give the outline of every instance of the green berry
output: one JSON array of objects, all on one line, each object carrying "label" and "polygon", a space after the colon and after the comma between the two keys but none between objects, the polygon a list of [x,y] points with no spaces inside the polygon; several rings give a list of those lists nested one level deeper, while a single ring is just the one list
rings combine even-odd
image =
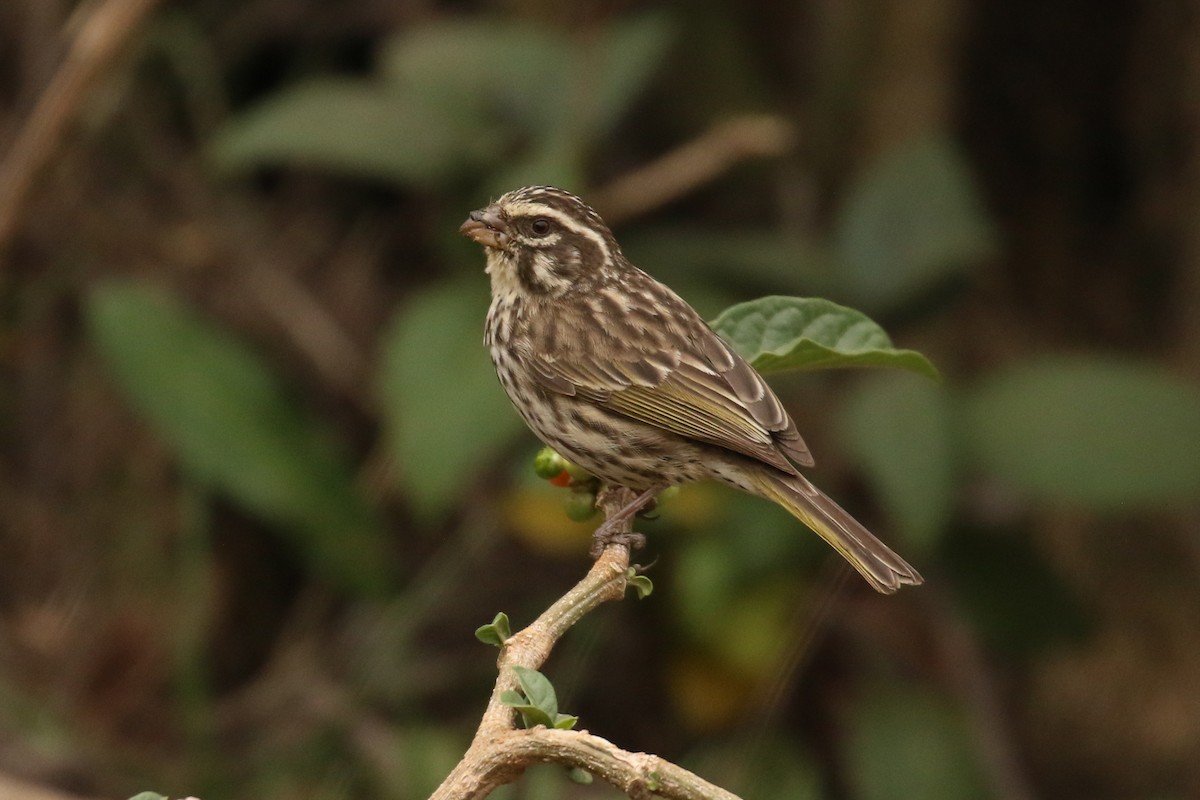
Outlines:
[{"label": "green berry", "polygon": [[548,480],[552,479],[571,466],[555,451],[549,447],[544,447],[534,458],[534,472],[540,478]]},{"label": "green berry", "polygon": [[590,492],[571,492],[565,502],[565,512],[571,520],[579,522],[587,521],[596,514],[595,495]]}]

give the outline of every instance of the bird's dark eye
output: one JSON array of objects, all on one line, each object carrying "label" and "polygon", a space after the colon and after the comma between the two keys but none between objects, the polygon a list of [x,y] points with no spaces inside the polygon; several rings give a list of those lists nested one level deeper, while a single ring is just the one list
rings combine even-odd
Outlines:
[{"label": "bird's dark eye", "polygon": [[545,236],[551,231],[551,225],[550,221],[544,218],[535,218],[530,225],[531,232],[536,236]]}]

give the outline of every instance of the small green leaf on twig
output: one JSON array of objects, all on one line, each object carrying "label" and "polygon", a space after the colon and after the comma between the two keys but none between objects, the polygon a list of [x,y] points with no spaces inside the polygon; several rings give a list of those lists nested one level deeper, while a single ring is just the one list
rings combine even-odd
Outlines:
[{"label": "small green leaf on twig", "polygon": [[939,372],[926,357],[915,351],[894,348],[886,332],[864,314],[824,299],[776,296],[771,296],[729,307],[711,323],[714,329],[734,346],[755,368],[764,373],[791,370],[848,367],[890,367],[906,369],[938,380]]},{"label": "small green leaf on twig", "polygon": [[543,710],[532,705],[509,702],[505,704],[511,706],[521,714],[523,726],[528,729],[539,726],[543,726],[548,728],[553,727],[551,718],[547,716]]},{"label": "small green leaf on twig", "polygon": [[524,726],[530,728],[540,725],[550,728],[571,729],[577,721],[577,717],[558,713],[556,696],[553,686],[545,676],[536,670],[516,665],[513,669],[522,691],[507,690],[500,695],[501,702],[515,709],[521,714]]},{"label": "small green leaf on twig", "polygon": [[511,707],[520,713],[524,728],[532,728],[540,725],[548,728],[553,727],[553,719],[541,708],[530,703],[520,692],[513,690],[507,690],[501,693],[500,699],[502,703]]},{"label": "small green leaf on twig", "polygon": [[627,579],[627,585],[631,587],[636,591],[639,600],[648,597],[653,591],[653,583],[646,575],[637,574],[631,569]]},{"label": "small green leaf on twig", "polygon": [[475,632],[476,638],[486,644],[502,647],[512,634],[508,617],[504,612],[499,612],[495,617],[492,623],[477,628]]},{"label": "small green leaf on twig", "polygon": [[541,673],[537,670],[521,666],[515,666],[513,668],[525,696],[530,703],[544,710],[549,717],[553,719],[558,713],[556,694],[551,682]]},{"label": "small green leaf on twig", "polygon": [[587,771],[579,767],[570,767],[567,771],[568,778],[574,783],[582,785],[590,785],[593,781],[593,776]]}]

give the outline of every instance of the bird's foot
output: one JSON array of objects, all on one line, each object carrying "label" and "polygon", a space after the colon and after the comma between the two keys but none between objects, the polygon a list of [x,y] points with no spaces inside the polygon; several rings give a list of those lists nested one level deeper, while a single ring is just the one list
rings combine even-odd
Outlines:
[{"label": "bird's foot", "polygon": [[623,545],[632,550],[640,549],[646,545],[646,538],[643,534],[631,531],[626,532],[610,531],[600,535],[604,526],[600,526],[594,534],[590,554],[593,559],[598,559],[606,548],[611,545]]},{"label": "bird's foot", "polygon": [[[643,492],[613,513],[607,515],[605,521],[594,532],[591,554],[594,559],[599,557],[605,548],[612,544],[624,545],[632,550],[639,549],[645,545],[645,536],[631,530],[619,530],[624,524],[654,500],[655,496],[662,487],[654,487]],[[603,505],[606,495],[611,491],[618,490],[605,487],[597,503]]]}]

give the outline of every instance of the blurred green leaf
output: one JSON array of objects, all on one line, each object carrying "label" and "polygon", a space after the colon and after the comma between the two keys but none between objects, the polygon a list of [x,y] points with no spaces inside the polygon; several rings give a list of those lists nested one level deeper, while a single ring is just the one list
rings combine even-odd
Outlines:
[{"label": "blurred green leaf", "polygon": [[986,798],[991,796],[980,771],[977,755],[969,744],[975,740],[961,714],[941,697],[925,691],[905,690],[881,686],[861,699],[854,710],[847,751],[848,774],[855,787],[854,796],[867,800],[892,800],[896,798],[922,798],[926,800],[960,800],[964,798]]},{"label": "blurred green leaf", "polygon": [[725,629],[714,627],[714,621],[726,620],[725,611],[741,594],[776,578],[796,562],[798,552],[808,546],[819,553],[818,538],[807,535],[805,528],[779,506],[728,489],[713,487],[722,513],[712,523],[712,531],[681,538],[673,555],[674,567],[673,580],[667,584],[674,615],[689,637],[696,641],[718,640]]},{"label": "blurred green leaf", "polygon": [[233,170],[283,164],[301,164],[363,176],[419,183],[439,181],[507,155],[503,189],[532,182],[581,187],[583,153],[626,112],[663,57],[672,28],[663,15],[645,15],[622,21],[589,37],[574,41],[555,30],[522,23],[491,20],[449,20],[421,26],[385,45],[380,80],[319,78],[288,88],[229,121],[215,138],[210,152],[218,167]]},{"label": "blurred green leaf", "polygon": [[[578,800],[576,784],[566,770],[559,764],[547,764],[532,764],[524,773],[519,782],[497,788],[510,789],[520,786],[520,800]],[[492,800],[493,795],[488,795],[488,800]]]},{"label": "blurred green leaf", "polygon": [[[402,728],[392,725],[381,725],[373,733],[373,743],[379,753],[388,753],[388,758],[375,758],[372,777],[381,782],[372,785],[383,797],[425,798],[433,794],[461,758],[468,744],[463,738],[461,729],[451,725],[439,727],[429,723],[418,727]],[[338,768],[345,769],[348,758],[326,769],[335,773]],[[320,793],[327,797],[345,793],[344,783],[340,792],[336,790]]]},{"label": "blurred green leaf", "polygon": [[962,434],[970,457],[984,471],[1043,497],[1076,502],[1098,510],[1124,507],[1131,503],[1151,504],[1200,497],[1200,389],[1151,364],[1113,358],[1080,356],[1047,358],[997,371],[971,390],[966,407]]},{"label": "blurred green leaf", "polygon": [[781,660],[793,644],[792,637],[796,635],[793,625],[797,617],[798,594],[795,575],[780,572],[771,578],[746,587],[728,599],[719,615],[709,619],[701,640],[708,652],[717,656],[723,665],[754,681],[769,680],[776,676]]},{"label": "blurred green leaf", "polygon": [[465,166],[483,163],[496,152],[497,139],[488,135],[487,122],[459,109],[443,109],[423,100],[418,94],[381,86],[361,80],[318,79],[284,90],[230,120],[218,133],[209,150],[217,166],[227,170],[242,170],[264,166],[300,164],[362,176],[421,183],[441,180],[462,171]]},{"label": "blurred green leaf", "polygon": [[574,783],[582,785],[589,785],[593,783],[594,779],[592,775],[584,769],[577,767],[570,767],[567,771],[568,778]]},{"label": "blurred green leaf", "polygon": [[850,302],[872,311],[894,307],[950,278],[967,270],[994,251],[993,234],[964,157],[950,140],[942,136],[929,136],[907,142],[882,154],[857,177],[835,223],[835,248],[844,266],[845,293]]},{"label": "blurred green leaf", "polygon": [[827,546],[778,506],[735,491],[722,489],[716,499],[722,512],[709,533],[697,532],[678,541],[674,559],[673,580],[666,585],[674,616],[689,642],[700,646],[723,665],[752,680],[763,679],[777,664],[777,659],[788,645],[788,635],[797,613],[797,606],[806,601],[796,586],[809,563],[814,569],[831,556]]},{"label": "blurred green leaf", "polygon": [[88,320],[92,336],[130,402],[171,446],[182,464],[201,481],[225,493],[256,514],[281,525],[283,531],[295,538],[315,569],[349,587],[377,590],[388,583],[382,526],[355,490],[350,469],[331,444],[336,437],[302,412],[265,365],[241,343],[160,292],[129,282],[111,282],[94,290],[88,300]]},{"label": "blurred green leaf", "polygon": [[587,105],[583,108],[579,128],[592,142],[602,139],[642,92],[665,56],[674,32],[670,19],[664,13],[647,13],[619,20],[593,46],[578,52],[574,85],[570,87],[572,100],[577,103],[579,98],[587,98]]},{"label": "blurred green leaf", "polygon": [[896,367],[938,378],[936,368],[922,355],[913,350],[894,349],[886,332],[862,313],[822,299],[772,296],[736,305],[722,312],[712,324],[713,328],[733,345],[755,368],[764,373],[788,370],[846,367]]},{"label": "blurred green leaf", "polygon": [[503,163],[500,168],[488,177],[486,186],[495,197],[516,187],[534,185],[550,185],[570,189],[581,190],[586,184],[584,169],[585,148],[581,141],[561,133],[534,141],[512,158]]},{"label": "blurred green leaf", "polygon": [[668,19],[662,14],[647,14],[620,21],[593,34],[572,39],[560,31],[524,23],[492,20],[450,20],[424,26],[391,41],[383,53],[383,73],[388,83],[420,97],[424,103],[452,119],[488,120],[480,134],[502,146],[518,144],[501,175],[490,180],[497,192],[532,183],[583,187],[583,156],[590,145],[602,138],[628,109],[664,57],[672,31]]},{"label": "blurred green leaf", "polygon": [[879,375],[858,383],[851,391],[842,408],[839,429],[846,446],[866,474],[903,541],[916,550],[928,553],[940,539],[953,510],[955,498],[956,443],[953,438],[953,412],[943,387],[905,375]]},{"label": "blurred green leaf", "polygon": [[602,138],[644,88],[664,56],[673,30],[665,14],[646,14],[620,20],[605,29],[572,39],[556,29],[520,22],[474,19],[445,20],[423,26],[390,41],[382,54],[383,75],[390,83],[415,90],[446,112],[467,109],[534,135],[558,139],[565,131],[570,139],[590,141]]},{"label": "blurred green leaf", "polygon": [[448,510],[495,450],[524,427],[502,390],[481,340],[488,301],[486,283],[476,275],[469,281],[447,283],[414,296],[399,310],[384,338],[380,378],[390,445],[418,513],[430,515]]},{"label": "blurred green leaf", "polygon": [[389,41],[381,54],[382,76],[389,84],[414,92],[445,113],[463,113],[489,119],[492,123],[527,132],[546,130],[560,119],[571,75],[562,67],[572,61],[573,49],[569,40],[549,29],[525,23],[486,19],[451,19],[423,25]]}]

